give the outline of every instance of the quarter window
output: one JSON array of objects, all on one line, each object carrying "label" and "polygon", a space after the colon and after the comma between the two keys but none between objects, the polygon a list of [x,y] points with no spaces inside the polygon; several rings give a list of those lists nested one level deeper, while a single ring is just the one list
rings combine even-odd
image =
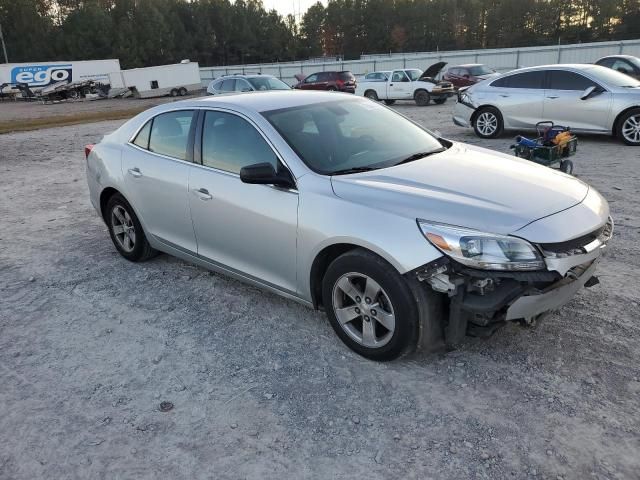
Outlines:
[{"label": "quarter window", "polygon": [[583,91],[589,87],[597,85],[593,81],[583,76],[573,72],[557,70],[552,70],[548,72],[548,88],[552,90],[564,90]]},{"label": "quarter window", "polygon": [[497,79],[490,85],[496,87],[511,88],[532,89],[542,89],[544,80],[545,72],[543,71],[532,71],[507,76]]},{"label": "quarter window", "polygon": [[248,122],[236,115],[223,112],[207,111],[204,119],[202,145],[202,157],[203,165],[233,173],[239,174],[241,168],[253,164],[267,162],[272,163],[274,169],[278,169],[278,161],[274,152],[257,130]]},{"label": "quarter window", "polygon": [[149,139],[151,128],[152,120],[149,120],[139,132],[133,142],[136,145],[144,149],[148,149],[149,143]]},{"label": "quarter window", "polygon": [[153,152],[165,155],[182,160],[188,160],[189,156],[187,150],[190,130],[192,126],[193,111],[189,110],[183,110],[161,114],[155,117],[151,126],[148,149]]}]

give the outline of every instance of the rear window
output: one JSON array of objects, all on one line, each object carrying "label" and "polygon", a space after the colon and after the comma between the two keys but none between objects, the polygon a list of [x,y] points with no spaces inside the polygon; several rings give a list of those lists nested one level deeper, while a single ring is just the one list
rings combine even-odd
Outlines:
[{"label": "rear window", "polygon": [[340,80],[347,81],[351,81],[355,80],[355,76],[349,71],[343,71],[345,72],[340,72],[338,73],[338,77]]}]

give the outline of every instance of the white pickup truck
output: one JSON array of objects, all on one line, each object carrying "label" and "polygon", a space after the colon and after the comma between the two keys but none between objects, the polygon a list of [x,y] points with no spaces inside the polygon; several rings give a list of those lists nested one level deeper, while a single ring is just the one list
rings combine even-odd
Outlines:
[{"label": "white pickup truck", "polygon": [[399,69],[388,72],[373,72],[384,74],[386,81],[374,80],[370,81],[366,79],[358,81],[355,93],[373,100],[384,101],[387,105],[391,105],[397,100],[414,100],[418,106],[427,106],[432,99],[437,104],[443,104],[448,97],[455,95],[454,86],[449,82],[435,80],[435,78],[446,64],[445,62],[438,62],[424,71],[417,69]]}]

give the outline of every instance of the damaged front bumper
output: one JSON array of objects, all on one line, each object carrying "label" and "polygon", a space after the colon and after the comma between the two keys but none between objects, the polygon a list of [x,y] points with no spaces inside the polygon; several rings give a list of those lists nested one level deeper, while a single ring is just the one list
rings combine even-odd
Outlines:
[{"label": "damaged front bumper", "polygon": [[582,246],[573,241],[569,245],[561,244],[538,245],[547,266],[547,270],[526,272],[488,271],[466,267],[444,256],[414,271],[418,280],[428,284],[435,292],[445,293],[449,298],[449,315],[444,331],[445,343],[451,346],[459,343],[466,334],[477,336],[487,336],[508,321],[519,321],[529,325],[549,312],[558,309],[570,301],[579,289],[599,283],[594,273],[613,231],[613,224],[610,218],[606,225],[589,236],[585,234]]}]

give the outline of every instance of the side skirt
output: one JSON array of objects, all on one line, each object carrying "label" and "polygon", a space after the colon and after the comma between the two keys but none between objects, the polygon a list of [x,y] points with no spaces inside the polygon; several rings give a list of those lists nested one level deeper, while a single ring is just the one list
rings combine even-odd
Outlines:
[{"label": "side skirt", "polygon": [[209,270],[226,275],[242,282],[276,294],[288,299],[293,300],[306,306],[313,309],[313,303],[300,297],[296,294],[290,291],[282,289],[274,285],[262,281],[254,277],[246,275],[242,273],[220,264],[208,258],[183,249],[181,247],[172,244],[152,235],[148,235],[149,242],[153,248],[186,261],[197,265]]}]

